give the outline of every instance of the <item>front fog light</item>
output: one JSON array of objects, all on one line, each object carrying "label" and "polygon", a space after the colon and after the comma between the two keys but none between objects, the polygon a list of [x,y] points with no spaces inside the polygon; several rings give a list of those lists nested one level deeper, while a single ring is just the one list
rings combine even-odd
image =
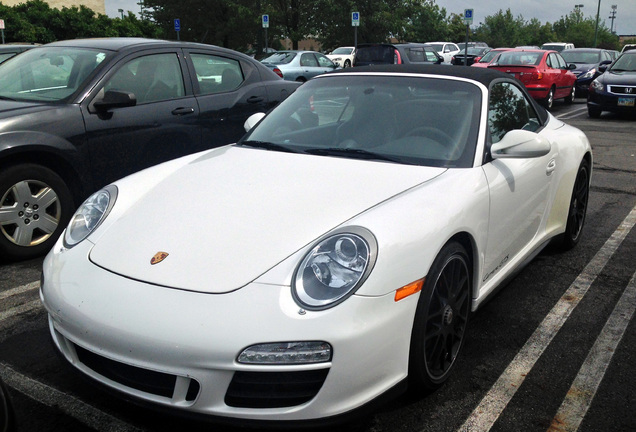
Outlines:
[{"label": "front fog light", "polygon": [[249,364],[278,365],[299,364],[322,363],[331,361],[332,350],[331,345],[326,342],[316,341],[314,342],[289,342],[260,344],[251,346],[242,351],[238,357],[238,363]]}]

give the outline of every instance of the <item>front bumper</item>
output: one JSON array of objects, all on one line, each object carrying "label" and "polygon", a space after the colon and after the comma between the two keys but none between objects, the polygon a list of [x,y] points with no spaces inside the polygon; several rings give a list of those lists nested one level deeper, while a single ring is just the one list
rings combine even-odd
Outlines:
[{"label": "front bumper", "polygon": [[[292,299],[289,287],[253,283],[232,293],[216,295],[185,291],[152,285],[119,276],[94,265],[88,260],[91,244],[85,241],[69,251],[62,249],[59,243],[45,259],[41,297],[48,313],[50,329],[55,344],[66,359],[80,371],[106,386],[143,401],[192,413],[248,420],[294,421],[329,418],[354,410],[366,404],[403,381],[407,374],[410,337],[418,295],[413,296],[396,303],[391,295],[376,297],[353,296],[341,304],[325,311],[301,311]],[[237,363],[237,356],[243,349],[254,344],[286,341],[325,341],[332,345],[332,360],[325,363],[293,365],[250,365]],[[279,406],[261,405],[242,397],[246,390],[258,400],[281,398],[287,401]],[[286,389],[303,390],[305,395],[290,404]]]},{"label": "front bumper", "polygon": [[619,95],[603,91],[602,92],[593,90],[588,92],[588,98],[587,105],[600,109],[602,111],[608,111],[620,113],[623,112],[636,112],[636,95],[631,96],[625,95]]}]

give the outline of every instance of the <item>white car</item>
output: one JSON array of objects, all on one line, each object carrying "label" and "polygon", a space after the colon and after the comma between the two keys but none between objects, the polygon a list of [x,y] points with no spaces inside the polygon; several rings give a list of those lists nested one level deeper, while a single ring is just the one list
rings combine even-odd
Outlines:
[{"label": "white car", "polygon": [[339,47],[330,53],[326,55],[329,59],[342,68],[351,67],[353,63],[355,55],[355,47]]},{"label": "white car", "polygon": [[44,263],[41,296],[48,313],[52,339],[63,356],[83,374],[131,398],[186,412],[251,421],[331,421],[408,385],[420,390],[439,387],[450,376],[462,346],[471,314],[509,277],[552,240],[567,250],[578,243],[584,225],[592,167],[592,151],[586,136],[537,105],[520,82],[502,72],[475,68],[441,68],[435,65],[393,65],[340,70],[308,81],[268,114],[254,114],[246,124],[250,132],[238,143],[177,159],[124,178],[95,193],[82,205]]},{"label": "white car", "polygon": [[432,45],[438,54],[444,58],[444,63],[451,63],[452,57],[460,52],[459,47],[455,43],[449,42],[427,42],[427,44]]}]

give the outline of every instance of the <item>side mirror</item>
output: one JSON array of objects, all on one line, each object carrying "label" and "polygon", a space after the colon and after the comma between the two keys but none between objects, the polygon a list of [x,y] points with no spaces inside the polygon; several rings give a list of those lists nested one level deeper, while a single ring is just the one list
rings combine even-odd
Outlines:
[{"label": "side mirror", "polygon": [[264,118],[266,114],[261,112],[260,112],[253,114],[245,121],[244,126],[245,131],[248,132],[258,123]]},{"label": "side mirror", "polygon": [[500,142],[493,144],[491,148],[491,154],[494,159],[521,158],[535,158],[547,155],[551,149],[551,145],[549,141],[536,133],[524,130],[512,130],[505,135]]},{"label": "side mirror", "polygon": [[602,66],[607,66],[611,64],[612,62],[612,60],[606,60],[602,61],[599,65],[599,67]]},{"label": "side mirror", "polygon": [[606,72],[609,66],[609,64],[602,64],[600,65],[599,66],[598,71],[602,73]]},{"label": "side mirror", "polygon": [[568,67],[569,70],[573,70],[576,69],[577,65],[576,67],[576,64],[572,63],[573,64],[569,64]]},{"label": "side mirror", "polygon": [[93,105],[97,111],[103,112],[107,111],[113,108],[117,108],[135,106],[137,101],[136,100],[136,96],[131,92],[122,91],[118,90],[110,90],[106,91],[103,99],[95,101]]}]

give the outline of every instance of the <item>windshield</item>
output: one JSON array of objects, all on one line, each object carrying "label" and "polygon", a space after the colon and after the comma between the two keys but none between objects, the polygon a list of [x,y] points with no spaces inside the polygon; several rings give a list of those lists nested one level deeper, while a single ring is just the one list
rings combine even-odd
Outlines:
[{"label": "windshield", "polygon": [[353,49],[354,48],[338,48],[331,53],[332,54],[349,55],[352,53]]},{"label": "windshield", "polygon": [[561,54],[567,63],[590,64],[600,63],[600,52],[590,52],[568,51],[563,51]]},{"label": "windshield", "polygon": [[610,70],[616,72],[636,72],[636,52],[628,54],[624,54],[619,57],[611,67]]},{"label": "windshield", "polygon": [[502,51],[491,50],[483,56],[479,62],[480,63],[489,63],[494,57],[502,52]]},{"label": "windshield", "polygon": [[291,62],[295,57],[296,53],[288,52],[278,52],[262,60],[262,63],[277,64],[287,64]]},{"label": "windshield", "polygon": [[0,98],[5,98],[22,101],[41,101],[54,102],[64,100],[74,93],[100,64],[105,60],[108,55],[97,50],[78,48],[52,47],[43,47],[29,50],[16,57],[10,61],[0,64]]},{"label": "windshield", "polygon": [[354,75],[337,75],[311,80],[300,87],[245,136],[238,145],[251,146],[273,150],[326,156],[351,158],[436,167],[472,167],[477,138],[482,91],[476,86],[467,82],[438,78]]},{"label": "windshield", "polygon": [[522,66],[539,65],[543,56],[543,52],[515,51],[507,51],[501,53],[496,62],[500,65],[517,65]]}]

